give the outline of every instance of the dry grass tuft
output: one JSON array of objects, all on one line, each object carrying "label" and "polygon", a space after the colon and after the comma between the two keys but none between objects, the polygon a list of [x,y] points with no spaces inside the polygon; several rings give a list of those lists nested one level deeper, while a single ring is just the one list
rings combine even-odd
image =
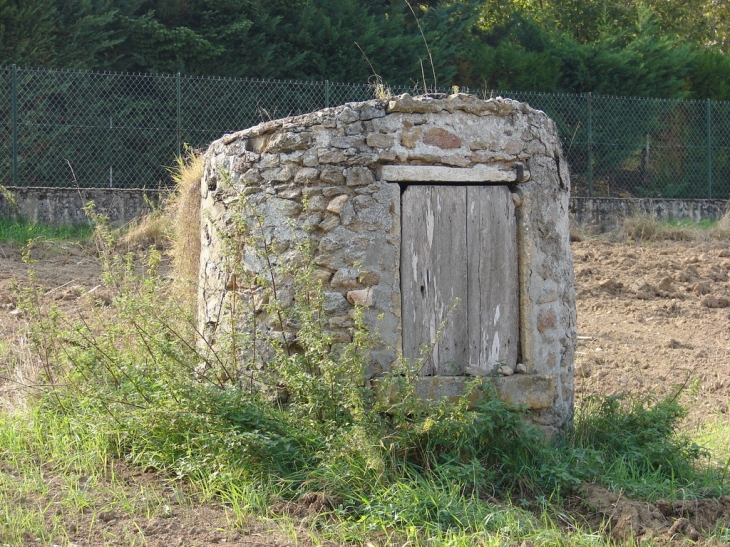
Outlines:
[{"label": "dry grass tuft", "polygon": [[151,212],[136,219],[124,228],[124,233],[119,240],[119,244],[128,251],[143,249],[148,249],[152,247],[162,250],[169,245],[170,237],[169,220],[164,211],[157,207],[153,207]]},{"label": "dry grass tuft", "polygon": [[659,219],[650,215],[637,215],[625,217],[616,231],[610,235],[611,239],[621,242],[630,241],[641,242],[664,241],[705,241],[730,239],[730,209],[728,209],[720,220],[696,222],[689,221],[671,222]]},{"label": "dry grass tuft", "polygon": [[200,251],[200,187],[203,171],[203,157],[190,149],[186,156],[178,158],[176,168],[171,171],[172,178],[176,184],[176,189],[174,193],[165,205],[166,216],[171,228],[171,244],[170,253],[173,260],[174,276],[178,285],[178,289],[193,301],[197,298],[197,285]]},{"label": "dry grass tuft", "polygon": [[152,211],[126,227],[117,244],[127,251],[142,250],[154,247],[160,250],[167,250],[172,259],[172,276],[175,281],[175,293],[195,308],[194,303],[197,297],[197,284],[200,250],[200,195],[199,186],[202,178],[203,162],[201,155],[189,149],[184,157],[177,158],[175,167],[170,170],[171,177],[175,184],[175,189],[163,199],[159,207],[152,206]]},{"label": "dry grass tuft", "polygon": [[586,229],[580,226],[571,219],[569,230],[570,242],[581,242],[589,239],[590,235]]},{"label": "dry grass tuft", "polygon": [[11,327],[3,333],[5,339],[0,342],[0,401],[0,412],[11,412],[27,408],[29,393],[42,382],[42,364],[31,342],[27,324],[15,320]]},{"label": "dry grass tuft", "polygon": [[620,241],[687,241],[700,239],[704,239],[703,234],[701,229],[689,224],[673,224],[659,220],[652,216],[646,215],[638,215],[634,216],[626,217],[622,220],[615,237]]},{"label": "dry grass tuft", "polygon": [[713,235],[713,239],[730,239],[730,201],[726,208],[726,210],[723,216],[712,228]]},{"label": "dry grass tuft", "polygon": [[159,250],[167,249],[173,259],[175,277],[193,281],[197,279],[200,250],[200,200],[199,185],[202,178],[203,162],[200,156],[191,151],[186,156],[178,158],[176,167],[170,169],[171,177],[176,185],[174,190],[163,199],[159,207],[151,206],[153,210],[124,228],[124,234],[118,239],[119,243],[128,250],[148,249],[153,246]]}]

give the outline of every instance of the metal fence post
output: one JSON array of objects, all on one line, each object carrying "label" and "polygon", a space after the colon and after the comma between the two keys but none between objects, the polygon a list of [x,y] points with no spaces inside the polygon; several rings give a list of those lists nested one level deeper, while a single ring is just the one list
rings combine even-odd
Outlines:
[{"label": "metal fence post", "polygon": [[13,186],[19,186],[18,165],[18,100],[17,67],[14,63],[12,66],[12,164]]},{"label": "metal fence post", "polygon": [[711,122],[711,101],[708,97],[706,101],[707,147],[707,191],[708,199],[712,199],[712,145]]},{"label": "metal fence post", "polygon": [[587,130],[588,150],[588,164],[587,169],[588,191],[589,197],[592,197],[593,191],[593,165],[592,132],[592,93],[588,92],[587,96],[588,102]]},{"label": "metal fence post", "polygon": [[176,76],[177,118],[177,156],[180,157],[181,155],[181,75],[179,71]]},{"label": "metal fence post", "polygon": [[329,107],[330,100],[330,96],[329,81],[325,79],[325,108]]}]

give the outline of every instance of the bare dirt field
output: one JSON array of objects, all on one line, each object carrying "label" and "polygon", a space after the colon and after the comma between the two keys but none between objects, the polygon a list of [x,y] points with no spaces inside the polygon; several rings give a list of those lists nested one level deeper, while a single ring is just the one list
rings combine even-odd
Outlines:
[{"label": "bare dirt field", "polygon": [[666,395],[679,384],[687,386],[682,398],[689,404],[690,419],[697,423],[717,414],[727,414],[730,395],[730,249],[727,242],[670,242],[636,245],[621,244],[596,239],[572,244],[575,266],[579,338],[576,362],[576,394],[579,398],[595,394],[644,393],[648,395]]},{"label": "bare dirt field", "polygon": [[[575,264],[579,338],[576,363],[576,398],[626,393],[662,396],[683,385],[682,400],[688,405],[690,426],[727,413],[730,393],[730,247],[727,242],[668,242],[644,244],[613,243],[603,239],[592,239],[572,244]],[[94,511],[66,515],[61,509],[46,518],[63,523],[71,545],[131,545],[141,541],[148,546],[229,544],[247,546],[310,545],[306,531],[295,539],[278,529],[255,522],[244,528],[232,526],[230,511],[221,505],[182,502],[178,492],[161,478],[118,463],[113,477],[132,495],[151,482],[159,483],[157,502],[140,512],[104,511],[109,499],[103,495],[104,485],[89,502]],[[667,538],[698,539],[698,530],[713,522],[730,519],[730,499],[713,500],[707,505],[653,505],[620,499],[595,485],[590,484],[575,514],[598,525],[603,518],[611,522],[615,539],[646,534]],[[103,299],[105,290],[100,284],[101,269],[93,253],[77,244],[37,250],[34,254],[36,280],[44,289],[45,296],[71,315],[90,301],[84,297],[90,291]],[[6,344],[24,345],[25,318],[18,312],[16,291],[27,284],[27,268],[19,249],[0,245],[0,335]],[[5,407],[23,400],[18,388],[25,372],[12,369],[6,359],[0,356],[0,399]],[[38,502],[53,503],[54,486],[51,472],[48,495]],[[296,514],[316,510],[315,503],[298,508]],[[42,544],[28,538],[27,545]]]}]

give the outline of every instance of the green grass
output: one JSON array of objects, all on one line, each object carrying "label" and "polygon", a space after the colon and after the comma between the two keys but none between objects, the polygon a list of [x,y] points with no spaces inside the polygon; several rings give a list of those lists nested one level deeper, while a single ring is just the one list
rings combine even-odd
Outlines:
[{"label": "green grass", "polygon": [[[357,545],[472,546],[498,546],[530,541],[535,545],[609,546],[615,543],[565,514],[559,500],[523,500],[506,498],[499,502],[482,492],[464,491],[462,484],[435,479],[415,472],[407,473],[388,483],[378,484],[365,495],[351,491],[352,499],[341,498],[324,513],[311,515],[304,530],[297,519],[271,513],[268,506],[287,492],[288,487],[274,480],[267,482],[252,477],[229,480],[235,470],[219,468],[214,471],[189,478],[204,499],[218,500],[230,509],[230,527],[246,526],[252,516],[262,519],[270,528],[295,540],[304,534],[320,542],[326,540]],[[113,477],[113,463],[119,456],[116,438],[104,429],[78,429],[74,419],[36,407],[26,414],[4,414],[0,416],[0,519],[0,541],[9,545],[24,545],[30,537],[41,538],[42,544],[63,543],[70,520],[61,516],[92,515],[88,536],[94,538],[93,517],[109,511],[119,512],[139,521],[164,514],[170,497],[150,485],[141,491],[132,491]],[[721,424],[721,434],[710,428],[705,439],[726,449],[727,424]],[[215,474],[228,471],[228,478],[220,481]]]},{"label": "green grass", "polygon": [[709,420],[697,431],[695,435],[697,442],[707,447],[711,454],[712,458],[717,465],[730,470],[730,416],[726,415],[719,415]]},{"label": "green grass", "polygon": [[660,223],[670,227],[677,227],[696,228],[702,230],[710,230],[718,226],[719,220],[715,219],[706,219],[699,221],[695,221],[686,219],[682,220],[675,219],[661,220]]},{"label": "green grass", "polygon": [[[169,515],[171,499],[169,483],[130,485],[128,476],[121,478],[117,475],[118,468],[126,466],[112,450],[113,442],[102,433],[91,428],[84,431],[75,431],[70,421],[62,416],[50,417],[42,414],[39,407],[33,407],[27,412],[0,412],[0,522],[0,545],[21,546],[37,538],[41,545],[67,544],[69,534],[76,533],[88,539],[100,537],[99,518],[101,514],[112,512],[129,517],[131,527],[136,521]],[[172,497],[179,506],[193,507],[195,499],[181,489],[175,489]]]},{"label": "green grass", "polygon": [[[408,476],[390,484],[377,486],[365,497],[340,502],[325,513],[312,516],[305,532],[297,519],[271,513],[268,506],[286,490],[284,485],[252,479],[217,480],[212,472],[191,479],[203,499],[216,500],[229,508],[231,527],[245,526],[252,516],[263,519],[271,529],[295,539],[304,532],[318,542],[327,539],[340,543],[366,545],[407,544],[416,546],[498,546],[510,541],[530,540],[539,545],[608,545],[607,541],[578,527],[568,533],[562,529],[548,511],[530,512],[509,502],[497,503],[483,499],[474,493],[465,494],[459,485],[430,481],[416,475]],[[97,537],[92,525],[105,512],[121,512],[138,521],[165,514],[169,496],[150,486],[136,493],[114,478],[113,465],[119,454],[114,450],[115,440],[97,430],[77,431],[71,420],[57,414],[47,415],[36,407],[27,414],[4,414],[0,416],[0,514],[0,542],[10,545],[24,545],[29,538],[40,538],[42,544],[63,543],[75,515],[85,514],[89,537]],[[351,504],[358,505],[357,514],[353,515]]]},{"label": "green grass", "polygon": [[[681,430],[681,425],[686,412],[673,395],[658,400],[643,395],[632,397],[606,397],[589,400],[578,410],[573,441],[575,445],[592,452],[597,461],[589,464],[600,469],[597,481],[615,491],[624,491],[628,497],[654,501],[660,498],[673,499],[678,495],[695,491],[697,498],[730,493],[730,476],[728,470],[711,462],[711,458],[719,446],[700,442]],[[717,432],[713,432],[707,440],[717,438]]]},{"label": "green grass", "polygon": [[[265,519],[274,529],[294,537],[303,533],[341,543],[434,546],[494,546],[531,541],[536,545],[608,546],[612,542],[568,517],[562,508],[561,484],[567,494],[572,481],[580,477],[650,500],[680,491],[685,496],[704,491],[712,477],[699,467],[696,471],[685,466],[694,460],[681,452],[690,445],[675,436],[674,408],[609,403],[608,410],[599,407],[583,408],[575,437],[563,446],[539,444],[526,456],[517,437],[491,440],[497,452],[483,451],[472,461],[457,461],[444,449],[465,433],[484,435],[457,410],[450,417],[463,423],[434,432],[430,443],[421,438],[421,450],[430,452],[430,471],[423,467],[424,457],[409,458],[407,451],[385,450],[379,429],[369,431],[343,424],[338,431],[293,419],[281,410],[228,391],[207,398],[199,391],[188,398],[179,391],[175,408],[139,408],[128,398],[128,408],[116,407],[113,419],[93,397],[61,400],[67,404],[65,413],[48,393],[26,412],[0,414],[0,541],[21,546],[29,536],[57,544],[64,537],[67,521],[52,516],[59,505],[67,513],[123,511],[138,520],[163,512],[164,496],[152,489],[136,496],[120,485],[103,486],[107,498],[100,504],[95,490],[109,478],[109,468],[121,457],[144,468],[152,466],[195,486],[202,499],[225,504],[230,509],[230,526],[244,526],[252,516]],[[309,493],[326,493],[330,501],[324,513],[312,515],[304,533],[296,518],[281,516],[268,508],[282,499],[296,502]],[[501,428],[517,427],[521,413],[498,402],[477,412]],[[716,448],[715,457],[726,457],[728,422],[719,422],[703,431],[703,443]],[[167,407],[161,384],[147,386],[145,394],[158,406]],[[674,476],[656,465],[657,455],[673,465]],[[715,496],[728,487],[715,472]],[[500,490],[493,478],[501,474],[508,478]],[[114,389],[122,395],[127,387],[121,382]],[[459,450],[470,450],[469,442],[457,444]],[[202,407],[195,408],[194,399],[202,399]]]},{"label": "green grass", "polygon": [[87,224],[52,226],[40,223],[29,222],[21,220],[6,218],[0,218],[0,243],[7,243],[19,246],[25,246],[30,240],[37,239],[41,239],[47,241],[83,241],[89,238],[92,234],[94,229],[91,225]]}]

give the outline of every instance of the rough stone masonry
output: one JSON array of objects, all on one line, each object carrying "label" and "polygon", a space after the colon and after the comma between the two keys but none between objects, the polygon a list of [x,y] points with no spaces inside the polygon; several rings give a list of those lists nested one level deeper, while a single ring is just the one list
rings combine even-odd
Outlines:
[{"label": "rough stone masonry", "polygon": [[[402,319],[401,275],[401,227],[411,219],[402,218],[402,191],[413,183],[461,186],[500,185],[508,190],[516,228],[517,270],[510,272],[517,284],[518,306],[515,346],[516,363],[480,372],[469,369],[459,375],[422,377],[418,390],[425,396],[457,395],[471,374],[483,374],[496,385],[500,397],[529,407],[531,420],[550,432],[565,425],[571,418],[573,403],[573,369],[576,329],[573,267],[569,244],[568,207],[570,180],[553,120],[523,103],[501,98],[482,100],[467,94],[412,96],[406,94],[390,99],[352,103],[303,115],[265,122],[214,141],[206,153],[202,186],[202,243],[199,292],[199,325],[213,343],[224,310],[236,292],[221,253],[225,229],[231,222],[230,204],[243,195],[260,210],[263,229],[277,246],[277,261],[297,260],[296,238],[304,235],[315,244],[316,276],[323,284],[330,331],[336,342],[349,341],[354,305],[366,306],[365,322],[378,339],[370,354],[370,376],[376,377],[391,366],[403,349]],[[261,316],[262,329],[273,323]]]}]

